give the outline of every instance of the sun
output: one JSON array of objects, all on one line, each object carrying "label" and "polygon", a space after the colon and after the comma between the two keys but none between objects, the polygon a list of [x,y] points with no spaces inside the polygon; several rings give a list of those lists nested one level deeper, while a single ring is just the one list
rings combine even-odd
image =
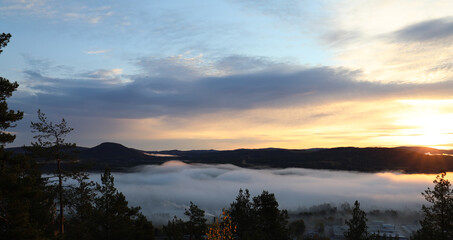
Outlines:
[{"label": "sun", "polygon": [[405,145],[412,145],[432,147],[442,149],[452,148],[450,147],[453,142],[453,113],[451,113],[451,107],[453,104],[453,100],[406,100],[405,103],[412,106],[406,113],[401,115],[396,124],[402,127],[399,132],[398,140]]}]

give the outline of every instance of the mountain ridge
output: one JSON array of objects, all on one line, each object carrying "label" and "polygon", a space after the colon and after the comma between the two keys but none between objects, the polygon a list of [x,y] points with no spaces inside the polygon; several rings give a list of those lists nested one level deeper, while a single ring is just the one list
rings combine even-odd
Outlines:
[{"label": "mountain ridge", "polygon": [[[185,151],[181,150],[147,151],[130,148],[115,142],[105,142],[91,148],[77,147],[79,154],[76,158],[79,162],[90,165],[92,171],[101,171],[107,166],[116,171],[127,171],[140,165],[157,164],[172,160],[178,160],[188,163],[219,164],[232,164],[247,168],[301,168],[342,170],[366,172],[395,171],[409,173],[437,173],[443,171],[453,171],[453,159],[452,150],[442,150],[425,147],[395,147],[391,148],[377,147],[368,147],[364,148],[348,147],[305,149],[266,148],[258,149],[213,150],[193,150]],[[17,153],[23,153],[22,148],[8,148],[7,150]]]}]

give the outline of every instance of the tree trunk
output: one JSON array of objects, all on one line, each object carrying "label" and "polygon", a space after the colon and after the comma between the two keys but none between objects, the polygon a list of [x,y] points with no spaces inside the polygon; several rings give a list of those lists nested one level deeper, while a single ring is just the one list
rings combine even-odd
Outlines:
[{"label": "tree trunk", "polygon": [[60,233],[63,237],[64,235],[64,212],[63,195],[62,176],[61,163],[61,159],[57,159],[58,167],[59,186],[59,191],[58,189],[59,194],[60,214]]}]

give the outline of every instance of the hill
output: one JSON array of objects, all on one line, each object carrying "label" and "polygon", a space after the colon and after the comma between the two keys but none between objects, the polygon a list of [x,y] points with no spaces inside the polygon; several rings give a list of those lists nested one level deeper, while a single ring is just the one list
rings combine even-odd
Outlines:
[{"label": "hill", "polygon": [[[161,151],[144,151],[126,147],[117,143],[103,143],[92,148],[79,147],[77,161],[91,165],[92,171],[99,171],[108,166],[116,171],[127,171],[136,166],[148,164],[159,164],[171,160],[178,160],[190,163],[219,164],[232,164],[247,168],[286,168],[290,167],[301,168],[342,170],[366,172],[397,171],[408,173],[437,173],[441,171],[453,171],[453,158],[451,151],[422,147],[368,148],[345,147],[325,149],[281,149],[277,148],[255,149],[241,149],[224,151],[208,150],[181,151],[177,150]],[[12,148],[8,150],[18,153],[23,151],[19,148]]]}]

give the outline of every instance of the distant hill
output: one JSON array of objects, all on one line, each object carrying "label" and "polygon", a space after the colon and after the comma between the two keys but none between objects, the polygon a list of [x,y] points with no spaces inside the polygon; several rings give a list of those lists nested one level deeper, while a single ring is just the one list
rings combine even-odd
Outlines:
[{"label": "distant hill", "polygon": [[[371,148],[339,147],[341,148],[296,150],[292,149],[268,148],[264,149],[241,149],[224,151],[208,150],[181,151],[177,150],[161,151],[144,151],[126,147],[117,143],[103,143],[92,148],[78,147],[78,161],[92,166],[91,171],[101,171],[106,165],[116,171],[127,171],[136,166],[147,164],[159,164],[171,160],[179,160],[189,163],[222,164],[232,164],[247,168],[286,168],[290,167],[301,168],[360,171],[364,172],[397,171],[409,173],[437,173],[441,171],[453,171],[453,158],[451,151],[422,147]],[[19,148],[7,149],[18,153],[24,152]]]},{"label": "distant hill", "polygon": [[120,144],[110,142],[106,142],[92,148],[88,148],[83,150],[79,152],[78,157],[80,161],[91,165],[94,170],[103,170],[107,166],[114,170],[119,170],[124,171],[132,167],[140,165],[149,164],[160,164],[166,161],[166,158],[150,156],[144,151],[126,147]]}]

